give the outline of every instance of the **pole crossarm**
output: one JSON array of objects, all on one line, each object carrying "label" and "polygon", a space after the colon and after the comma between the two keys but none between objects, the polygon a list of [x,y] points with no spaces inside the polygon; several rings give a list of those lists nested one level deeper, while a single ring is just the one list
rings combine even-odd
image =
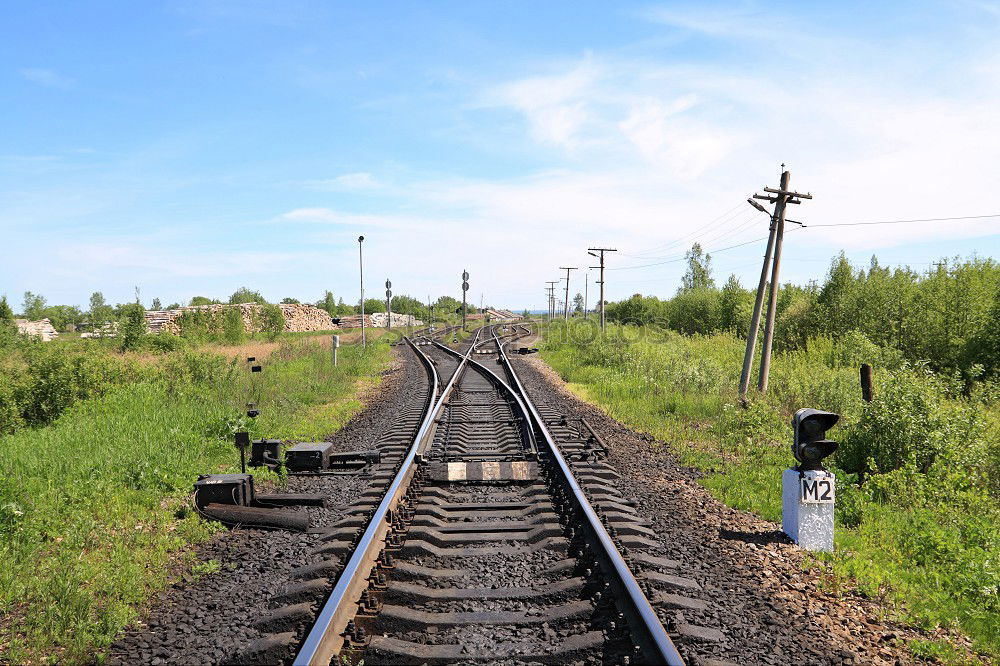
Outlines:
[{"label": "pole crossarm", "polygon": [[794,198],[807,199],[812,199],[812,195],[809,193],[804,194],[793,191],[784,190],[779,188],[774,188],[764,187],[763,190],[770,193]]}]

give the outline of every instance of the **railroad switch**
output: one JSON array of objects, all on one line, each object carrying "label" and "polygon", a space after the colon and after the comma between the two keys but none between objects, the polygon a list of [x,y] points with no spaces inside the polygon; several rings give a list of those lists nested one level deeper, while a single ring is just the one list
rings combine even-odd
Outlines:
[{"label": "railroad switch", "polygon": [[331,452],[333,445],[328,442],[317,442],[315,443],[303,443],[297,444],[287,449],[285,455],[285,465],[291,472],[308,471],[319,471],[328,469]]},{"label": "railroad switch", "polygon": [[282,464],[279,457],[282,441],[277,439],[260,439],[251,441],[251,455],[249,463],[249,467],[258,467],[267,466],[273,471],[279,471]]},{"label": "railroad switch", "polygon": [[381,462],[381,452],[378,450],[364,450],[362,451],[352,451],[330,454],[328,458],[328,466],[330,470],[338,470],[342,471],[355,470],[359,470]]},{"label": "railroad switch", "polygon": [[219,504],[245,506],[251,506],[255,501],[253,478],[250,474],[212,474],[210,475],[200,475],[198,480],[194,485],[196,506],[202,511],[210,504]]}]

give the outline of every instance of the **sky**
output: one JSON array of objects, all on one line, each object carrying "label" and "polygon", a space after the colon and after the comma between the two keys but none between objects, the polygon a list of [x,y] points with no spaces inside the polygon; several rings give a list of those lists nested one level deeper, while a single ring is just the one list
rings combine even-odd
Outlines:
[{"label": "sky", "polygon": [[366,296],[380,297],[388,277],[396,294],[460,296],[461,272],[470,271],[470,301],[517,309],[545,307],[545,281],[559,279],[572,265],[571,296],[597,277],[587,247],[617,247],[608,257],[607,298],[614,301],[637,292],[668,297],[679,287],[685,251],[696,241],[711,253],[717,283],[734,273],[746,287],[756,286],[769,218],[745,202],[764,186],[776,187],[784,163],[793,189],[814,195],[788,212],[807,227],[788,232],[784,246],[781,281],[822,280],[832,256],[843,250],[853,262],[911,266],[919,272],[946,255],[996,257],[1000,249],[1000,217],[861,226],[820,225],[1000,214],[996,164],[1000,147],[1000,1],[791,3],[503,2],[334,2],[330,1],[8,2],[0,28],[0,236],[3,240],[0,289],[18,310],[24,290],[40,293],[51,303],[85,304],[94,290],[116,303],[135,299],[185,303],[194,295],[224,298],[244,284],[274,301],[288,296],[315,302],[327,288],[350,303],[359,297],[358,235],[363,242]]}]

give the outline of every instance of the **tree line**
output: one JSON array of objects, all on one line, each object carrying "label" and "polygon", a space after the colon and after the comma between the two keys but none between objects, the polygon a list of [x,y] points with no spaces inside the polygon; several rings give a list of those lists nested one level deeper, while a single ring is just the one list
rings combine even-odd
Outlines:
[{"label": "tree line", "polygon": [[[807,285],[782,284],[777,302],[774,344],[777,350],[804,349],[811,338],[826,336],[837,339],[849,334],[861,335],[882,348],[898,350],[909,361],[925,361],[938,370],[961,370],[971,377],[1000,371],[1000,265],[989,257],[945,258],[921,272],[908,267],[882,267],[874,255],[868,266],[853,266],[842,252],[833,258],[822,284],[811,280]],[[639,294],[607,306],[607,318],[620,323],[659,324],[687,335],[729,331],[743,337],[747,336],[756,291],[744,288],[733,274],[720,289],[712,276],[711,259],[696,243],[687,254],[687,268],[678,292],[668,300]]]},{"label": "tree line", "polygon": [[[87,310],[75,305],[49,305],[44,296],[29,291],[24,293],[19,316],[15,314],[5,296],[0,296],[0,320],[12,320],[17,317],[35,321],[47,318],[58,332],[81,330],[99,330],[113,322],[121,322],[138,301],[131,303],[109,304],[101,291],[94,292],[90,297]],[[391,311],[401,314],[411,315],[428,322],[432,309],[436,320],[450,318],[461,308],[461,302],[450,296],[441,296],[428,307],[427,303],[406,295],[396,295],[391,298]],[[224,300],[197,295],[188,300],[187,306],[254,303],[269,305],[269,301],[258,291],[242,286]],[[311,304],[327,312],[332,317],[336,317],[361,313],[360,298],[351,304],[346,304],[343,297],[336,298],[331,290],[325,290],[323,297]],[[386,304],[384,299],[366,298],[364,312],[369,313],[385,312]],[[177,309],[183,306],[176,302],[163,307],[159,298],[154,298],[150,305],[150,310]],[[298,304],[303,302],[293,296],[280,299],[279,304]],[[468,312],[475,312],[475,308],[469,306]]]}]

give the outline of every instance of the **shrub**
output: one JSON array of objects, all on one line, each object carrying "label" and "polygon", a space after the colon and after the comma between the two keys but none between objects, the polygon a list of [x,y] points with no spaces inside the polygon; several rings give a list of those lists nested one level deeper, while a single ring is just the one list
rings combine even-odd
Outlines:
[{"label": "shrub", "polygon": [[235,308],[227,308],[222,315],[222,339],[229,344],[240,344],[246,340],[246,331],[241,309]]},{"label": "shrub", "polygon": [[957,381],[937,376],[923,365],[912,369],[884,371],[873,402],[864,404],[859,420],[848,429],[836,455],[837,464],[846,471],[859,473],[886,472],[908,467],[923,473],[927,473],[938,459],[944,458],[953,463],[970,464],[974,446],[970,445],[985,433],[985,422],[979,405],[958,395]]},{"label": "shrub", "polygon": [[265,304],[255,313],[257,320],[256,328],[265,334],[267,338],[273,342],[284,329],[285,320],[280,307],[272,304]]},{"label": "shrub", "polygon": [[138,348],[148,329],[145,318],[145,311],[142,305],[138,303],[123,305],[118,331],[120,350],[132,350]]}]

